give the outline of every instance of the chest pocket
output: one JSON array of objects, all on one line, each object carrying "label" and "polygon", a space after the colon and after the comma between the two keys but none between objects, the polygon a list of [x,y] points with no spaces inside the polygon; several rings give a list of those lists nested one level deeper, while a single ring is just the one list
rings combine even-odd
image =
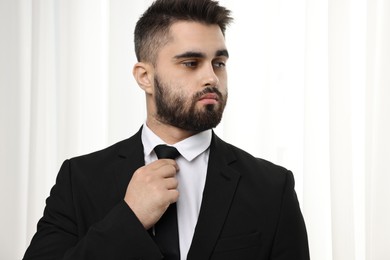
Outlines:
[{"label": "chest pocket", "polygon": [[261,245],[261,232],[255,232],[255,233],[244,235],[234,237],[222,238],[217,242],[215,249],[211,257],[212,260],[241,260],[245,259],[246,260],[255,259],[258,255]]}]

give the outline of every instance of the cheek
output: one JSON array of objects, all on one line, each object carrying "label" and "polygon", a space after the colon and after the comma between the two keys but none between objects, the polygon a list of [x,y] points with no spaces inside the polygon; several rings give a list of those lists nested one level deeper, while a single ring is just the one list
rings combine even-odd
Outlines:
[{"label": "cheek", "polygon": [[222,83],[226,85],[225,86],[227,85],[227,79],[228,79],[226,70],[220,73],[222,74],[219,75],[219,79],[221,83],[222,85]]},{"label": "cheek", "polygon": [[165,90],[167,100],[169,100],[169,102],[177,103],[181,103],[182,104],[190,102],[192,94],[188,92],[188,89],[187,89],[182,85],[177,82],[173,83],[174,82],[170,83],[172,84],[166,85],[166,92]]},{"label": "cheek", "polygon": [[196,90],[196,87],[193,86],[193,81],[192,81],[188,79],[181,78],[177,80],[172,80],[170,81],[168,86],[170,89],[171,93],[175,93],[173,94],[177,96],[187,97],[193,95],[193,94]]},{"label": "cheek", "polygon": [[224,81],[220,81],[219,87],[219,91],[223,94],[227,94],[228,90],[228,85],[226,80],[222,80]]}]

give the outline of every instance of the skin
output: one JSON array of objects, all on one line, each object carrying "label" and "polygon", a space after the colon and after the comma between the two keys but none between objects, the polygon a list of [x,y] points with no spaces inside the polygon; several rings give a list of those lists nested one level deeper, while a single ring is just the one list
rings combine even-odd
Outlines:
[{"label": "skin", "polygon": [[[194,135],[197,131],[183,129],[170,124],[160,118],[157,113],[155,98],[156,89],[155,82],[156,75],[165,88],[169,88],[172,93],[179,95],[185,100],[192,100],[194,95],[208,87],[216,87],[225,98],[227,94],[227,75],[225,65],[228,58],[223,34],[217,25],[207,25],[197,22],[179,21],[172,25],[170,31],[171,40],[164,46],[160,48],[156,58],[155,67],[152,63],[140,62],[134,65],[133,74],[138,84],[145,91],[147,110],[147,118],[146,122],[149,128],[164,141],[169,144],[173,144]],[[176,202],[179,197],[176,176],[179,169],[175,161],[168,159],[161,159],[137,169],[130,182],[124,199],[146,229],[150,228],[159,220],[170,204]],[[195,107],[196,111],[202,112],[212,105],[215,109],[220,106],[225,106],[220,98],[212,95],[204,95],[196,100]],[[184,104],[189,106],[190,102]]]}]

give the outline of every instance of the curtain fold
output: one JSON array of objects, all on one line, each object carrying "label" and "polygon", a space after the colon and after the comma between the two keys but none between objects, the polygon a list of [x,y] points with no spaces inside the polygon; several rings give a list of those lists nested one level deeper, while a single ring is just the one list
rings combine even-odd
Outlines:
[{"label": "curtain fold", "polygon": [[329,51],[328,34],[328,14],[329,10],[327,1],[317,0],[319,1],[307,1],[306,11],[305,64],[305,72],[304,113],[304,126],[303,181],[303,202],[305,219],[308,231],[311,255],[311,259],[322,260],[328,260],[332,259],[332,223],[331,196],[330,192],[331,188],[330,163],[330,115],[329,66],[328,55]]},{"label": "curtain fold", "polygon": [[[390,211],[390,165],[390,116],[390,2],[385,0],[274,0],[244,1],[224,0],[220,3],[232,10],[235,21],[227,31],[227,44],[231,58],[228,65],[229,75],[229,99],[222,123],[215,130],[221,137],[255,155],[284,166],[294,172],[296,188],[307,225],[312,260],[386,260],[390,258],[390,250],[388,242]],[[2,207],[0,226],[1,259],[20,259],[30,240],[62,161],[68,158],[100,149],[129,136],[137,130],[145,120],[144,95],[132,77],[132,65],[136,62],[133,50],[132,36],[135,23],[140,15],[152,1],[104,0],[2,0],[0,4],[0,73],[0,137],[0,200]]]},{"label": "curtain fold", "polygon": [[390,119],[389,115],[390,109],[390,17],[390,1],[376,0],[373,1],[368,1],[368,31],[367,44],[368,48],[367,63],[367,83],[365,87],[367,92],[366,99],[367,106],[366,121],[366,152],[366,181],[365,185],[367,190],[366,203],[367,249],[367,259],[388,259],[390,254],[388,235],[390,232],[390,205],[389,201],[390,195],[389,187],[390,183],[390,168],[389,164],[390,154],[390,139],[389,135],[390,127]]}]

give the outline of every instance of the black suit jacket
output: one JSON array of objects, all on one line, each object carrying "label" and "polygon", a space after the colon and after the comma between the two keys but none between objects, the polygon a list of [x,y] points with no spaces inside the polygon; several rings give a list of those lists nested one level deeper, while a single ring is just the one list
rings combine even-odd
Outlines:
[{"label": "black suit jacket", "polygon": [[[249,154],[223,141],[213,134],[210,150],[210,155],[206,181],[201,208],[192,243],[188,255],[188,260],[249,260],[253,259],[292,260],[309,260],[308,244],[305,226],[294,188],[294,182],[292,172],[261,159],[255,158]],[[73,259],[109,260],[120,259],[142,259],[149,260],[162,259],[160,250],[123,199],[129,182],[134,171],[145,164],[140,131],[130,138],[98,152],[68,160],[63,163],[54,186],[46,203],[44,214],[38,224],[38,228],[23,259]]]}]

